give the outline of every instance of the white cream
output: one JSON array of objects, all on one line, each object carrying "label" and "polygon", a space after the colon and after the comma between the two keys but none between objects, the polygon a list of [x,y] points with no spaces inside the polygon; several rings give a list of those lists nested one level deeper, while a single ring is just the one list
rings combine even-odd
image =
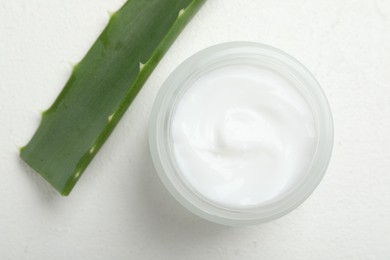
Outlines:
[{"label": "white cream", "polygon": [[231,65],[208,72],[193,83],[183,95],[177,106],[171,125],[171,142],[177,166],[188,184],[202,196],[207,199],[224,206],[236,208],[249,207],[264,203],[286,193],[307,173],[316,149],[317,137],[316,126],[311,108],[302,95],[292,83],[279,74],[266,68],[244,65]]}]

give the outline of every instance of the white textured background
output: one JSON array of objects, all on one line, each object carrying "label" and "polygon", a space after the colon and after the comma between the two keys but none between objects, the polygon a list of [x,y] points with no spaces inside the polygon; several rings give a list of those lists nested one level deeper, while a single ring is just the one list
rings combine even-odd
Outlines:
[{"label": "white textured background", "polygon": [[[17,147],[27,143],[39,123],[41,110],[48,108],[63,87],[71,71],[70,63],[79,62],[108,21],[107,10],[115,11],[124,0],[0,0],[0,259],[207,259],[390,259],[390,0],[384,0],[238,0],[210,0],[181,35],[155,71],[115,131],[79,182],[70,197],[61,197],[38,176],[27,169],[18,157]],[[314,73],[327,95],[334,114],[335,132],[335,146],[332,160],[325,178],[313,195],[294,212],[272,223],[247,228],[229,228],[207,222],[189,213],[170,196],[158,179],[150,159],[147,142],[147,125],[152,103],[159,88],[168,75],[181,61],[204,47],[231,40],[249,40],[269,44],[284,50],[297,58]]]}]

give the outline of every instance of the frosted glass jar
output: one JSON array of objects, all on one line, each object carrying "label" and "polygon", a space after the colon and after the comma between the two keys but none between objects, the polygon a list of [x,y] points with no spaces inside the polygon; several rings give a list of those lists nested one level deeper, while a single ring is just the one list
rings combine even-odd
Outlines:
[{"label": "frosted glass jar", "polygon": [[[184,61],[169,77],[163,85],[157,96],[151,115],[149,133],[149,139],[151,155],[157,171],[163,183],[174,197],[187,209],[199,216],[217,223],[229,225],[246,225],[262,223],[273,220],[286,214],[301,204],[313,191],[322,179],[330,159],[333,142],[333,127],[330,109],[325,96],[318,83],[309,71],[296,60],[287,54],[272,47],[257,43],[241,42],[233,42],[217,45],[203,50]],[[234,197],[234,191],[229,193],[231,199],[225,203],[223,197],[215,199],[201,187],[208,186],[208,190],[212,188],[213,182],[207,183],[207,174],[203,173],[201,182],[189,179],[189,174],[196,174],[196,170],[189,169],[191,162],[183,167],[183,159],[189,161],[191,157],[178,158],[180,155],[177,150],[172,130],[178,128],[174,124],[178,107],[183,107],[182,100],[192,88],[208,75],[212,76],[214,71],[222,71],[226,68],[245,68],[264,69],[281,77],[301,96],[311,113],[315,130],[314,148],[306,166],[298,178],[278,194],[266,200],[260,200],[254,203],[238,204]],[[214,105],[208,103],[208,109],[212,110]],[[180,110],[181,117],[185,119],[185,114]],[[256,188],[246,192],[256,192]],[[219,94],[210,91],[210,95]],[[266,192],[263,188],[257,192]],[[282,158],[279,164],[284,165]],[[259,103],[264,102],[259,97]],[[242,196],[244,191],[236,196]],[[259,78],[262,73],[259,69]]]}]

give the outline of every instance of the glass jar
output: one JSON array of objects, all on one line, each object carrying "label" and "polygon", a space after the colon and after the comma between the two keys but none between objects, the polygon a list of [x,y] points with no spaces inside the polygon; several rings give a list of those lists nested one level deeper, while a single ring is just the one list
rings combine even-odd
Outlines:
[{"label": "glass jar", "polygon": [[[152,158],[156,169],[163,183],[170,192],[182,205],[195,214],[203,218],[220,224],[231,225],[246,225],[264,223],[283,216],[297,207],[307,199],[321,181],[328,165],[331,155],[333,143],[333,126],[331,112],[325,96],[319,84],[311,73],[299,62],[284,52],[269,46],[257,43],[245,42],[229,42],[210,47],[195,54],[182,63],[167,79],[158,93],[151,115],[149,131],[149,141]],[[293,83],[309,104],[315,120],[317,131],[316,150],[307,171],[296,184],[282,195],[256,206],[243,208],[232,208],[212,202],[194,189],[188,182],[181,172],[175,160],[175,156],[172,150],[171,134],[170,129],[176,107],[184,93],[196,80],[209,71],[230,65],[252,65],[261,66],[278,73]]]}]

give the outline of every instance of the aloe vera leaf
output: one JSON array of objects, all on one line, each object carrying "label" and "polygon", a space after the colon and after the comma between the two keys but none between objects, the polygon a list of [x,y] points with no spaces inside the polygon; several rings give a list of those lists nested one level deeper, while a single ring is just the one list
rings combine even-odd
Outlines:
[{"label": "aloe vera leaf", "polygon": [[64,88],[51,107],[43,113],[40,125],[29,143],[21,149],[21,158],[63,195],[68,195],[71,191],[88,165],[109,136],[151,73],[180,32],[206,0],[128,0],[121,9],[112,15],[107,26],[83,59],[74,69]]}]

